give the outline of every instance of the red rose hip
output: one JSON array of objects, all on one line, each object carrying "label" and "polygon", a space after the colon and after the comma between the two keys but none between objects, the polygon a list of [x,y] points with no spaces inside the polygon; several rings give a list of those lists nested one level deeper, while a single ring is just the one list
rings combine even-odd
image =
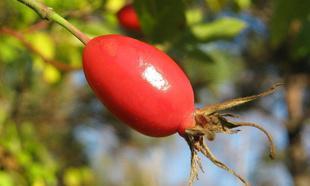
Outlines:
[{"label": "red rose hip", "polygon": [[117,17],[120,25],[124,28],[130,31],[132,31],[141,32],[141,28],[139,20],[136,12],[132,4],[128,4],[122,8],[117,12]]},{"label": "red rose hip", "polygon": [[140,132],[146,135],[156,137],[168,136],[177,132],[186,139],[191,151],[191,174],[189,184],[190,186],[197,176],[200,165],[200,160],[196,154],[200,152],[210,159],[214,164],[226,170],[236,176],[246,185],[248,185],[247,181],[231,169],[221,162],[217,160],[203,140],[204,135],[210,140],[214,140],[216,133],[221,133],[232,134],[237,132],[235,128],[243,126],[249,126],[257,128],[266,134],[270,143],[270,156],[274,157],[274,146],[271,137],[265,129],[253,123],[241,122],[233,122],[226,119],[235,115],[230,114],[221,114],[220,111],[257,99],[259,97],[265,96],[273,92],[280,85],[275,85],[270,89],[260,94],[247,97],[229,100],[222,103],[208,105],[203,108],[195,110],[193,91],[190,82],[184,73],[180,68],[171,58],[161,51],[150,45],[129,37],[118,35],[106,35],[94,38],[87,43],[83,53],[83,66],[86,78],[97,96],[110,111],[116,116],[131,127]]},{"label": "red rose hip", "polygon": [[[249,185],[245,179],[217,159],[212,153],[208,146],[204,142],[204,135],[209,140],[214,140],[217,133],[233,134],[239,131],[235,129],[244,126],[254,127],[262,131],[268,138],[270,145],[270,157],[274,157],[275,150],[272,138],[268,132],[263,128],[255,123],[247,122],[230,121],[227,117],[234,117],[234,115],[229,113],[221,113],[222,111],[245,103],[270,94],[276,90],[281,84],[276,84],[266,91],[256,95],[240,98],[225,101],[221,103],[212,104],[195,110],[193,91],[188,78],[174,61],[164,53],[152,46],[137,40],[128,37],[117,35],[110,35],[100,36],[90,40],[87,36],[46,6],[35,1],[19,1],[34,9],[42,18],[56,21],[59,24],[66,28],[86,45],[83,54],[83,66],[86,78],[97,96],[110,111],[123,121],[133,128],[142,133],[151,136],[158,137],[167,136],[178,132],[187,142],[191,152],[191,168],[189,184],[191,186],[198,177],[198,171],[202,168],[200,159],[197,153],[201,153],[219,167],[226,170],[237,177],[247,186]],[[140,31],[140,25],[132,5],[128,5],[118,12],[118,17],[120,22],[125,28]]]},{"label": "red rose hip", "polygon": [[167,136],[179,131],[182,135],[185,129],[194,125],[193,117],[194,109],[194,99],[192,87],[187,77],[178,65],[166,54],[152,46],[132,38],[119,35],[106,35],[94,38],[87,43],[83,53],[83,66],[86,77],[91,87],[97,96],[110,111],[128,125],[140,132],[146,135],[158,137]]}]

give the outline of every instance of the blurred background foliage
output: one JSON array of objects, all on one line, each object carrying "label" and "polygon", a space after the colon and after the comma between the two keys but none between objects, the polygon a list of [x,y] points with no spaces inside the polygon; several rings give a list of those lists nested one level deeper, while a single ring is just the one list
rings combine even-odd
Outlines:
[{"label": "blurred background foliage", "polygon": [[[91,37],[112,33],[125,34],[146,41],[167,52],[186,72],[189,76],[195,91],[197,106],[217,102],[230,98],[254,94],[279,81],[285,82],[285,88],[273,95],[251,104],[237,108],[243,120],[258,121],[271,132],[275,139],[278,150],[278,155],[276,161],[269,161],[265,156],[267,150],[265,141],[254,131],[248,130],[240,136],[219,136],[217,141],[212,143],[211,147],[220,158],[247,178],[255,185],[307,186],[310,182],[310,89],[310,0],[136,0],[132,1],[120,0],[77,0],[73,1],[45,0],[43,2],[50,6]],[[176,135],[171,137],[157,139],[144,136],[133,131],[122,124],[105,109],[94,96],[85,81],[81,68],[81,54],[84,46],[69,33],[54,23],[41,20],[33,11],[16,1],[2,0],[0,6],[0,186],[21,186],[25,185],[40,186],[124,185],[129,186],[186,185],[189,172],[189,152],[184,141]],[[204,161],[206,175],[201,174],[197,185],[235,185],[239,182],[227,173]],[[127,3],[133,3],[142,27],[141,33],[127,31],[119,26],[116,16],[117,11]]]}]

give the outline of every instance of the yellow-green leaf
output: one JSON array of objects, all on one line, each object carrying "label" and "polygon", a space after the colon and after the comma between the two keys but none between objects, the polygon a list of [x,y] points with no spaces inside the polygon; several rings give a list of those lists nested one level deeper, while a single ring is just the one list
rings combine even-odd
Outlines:
[{"label": "yellow-green leaf", "polygon": [[125,1],[126,0],[107,0],[106,5],[107,10],[111,11],[112,12],[116,12],[121,8],[122,8],[123,5],[124,7]]},{"label": "yellow-green leaf", "polygon": [[29,36],[29,38],[33,47],[37,50],[43,55],[48,58],[53,58],[55,54],[55,47],[54,42],[51,38],[51,36],[46,33],[42,32],[37,32]]},{"label": "yellow-green leaf", "polygon": [[38,71],[42,71],[43,70],[45,66],[45,62],[39,57],[38,56],[34,56],[33,59],[33,68]]},{"label": "yellow-green leaf", "polygon": [[206,2],[208,6],[211,11],[217,12],[223,9],[223,8],[226,4],[228,1],[229,0],[205,0],[205,2]]},{"label": "yellow-green leaf", "polygon": [[185,16],[186,14],[186,18],[188,25],[190,25],[195,24],[201,22],[203,18],[203,15],[201,9],[197,8],[193,9],[190,9],[186,11]]},{"label": "yellow-green leaf", "polygon": [[239,19],[230,17],[222,17],[210,23],[205,23],[193,25],[191,29],[195,36],[199,39],[203,40],[207,40],[221,38],[231,38],[237,35],[245,28],[246,28],[246,23],[243,21]]},{"label": "yellow-green leaf", "polygon": [[251,4],[251,0],[235,0],[235,1],[239,7],[241,9],[245,9],[249,8]]},{"label": "yellow-green leaf", "polygon": [[14,184],[13,178],[7,173],[2,171],[0,173],[0,185],[3,186],[13,186]]},{"label": "yellow-green leaf", "polygon": [[45,80],[49,83],[55,83],[59,81],[61,77],[61,75],[59,71],[54,67],[50,65],[46,65],[44,69],[43,76]]},{"label": "yellow-green leaf", "polygon": [[38,71],[43,73],[43,79],[49,83],[55,83],[59,81],[61,77],[61,75],[59,71],[53,66],[49,64],[47,64],[39,57],[34,57],[33,61],[33,65],[34,69]]}]

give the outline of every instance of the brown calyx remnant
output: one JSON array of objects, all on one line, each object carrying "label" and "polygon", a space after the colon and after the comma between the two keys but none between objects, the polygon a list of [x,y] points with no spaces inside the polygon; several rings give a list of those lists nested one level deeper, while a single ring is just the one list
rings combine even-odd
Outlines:
[{"label": "brown calyx remnant", "polygon": [[254,123],[244,122],[237,122],[229,121],[226,117],[237,117],[234,115],[225,113],[224,115],[218,112],[231,108],[270,94],[274,92],[281,84],[275,84],[269,89],[259,94],[251,96],[229,100],[222,103],[208,105],[201,109],[197,109],[195,112],[195,120],[196,124],[195,127],[186,130],[186,133],[184,137],[188,144],[190,148],[191,152],[191,170],[190,174],[189,185],[191,185],[198,177],[198,173],[199,169],[203,171],[200,158],[198,156],[199,151],[216,165],[221,168],[227,171],[240,179],[246,186],[250,185],[246,180],[215,157],[209,148],[204,142],[204,136],[211,141],[215,139],[216,132],[217,133],[233,134],[241,131],[235,128],[239,127],[246,126],[254,127],[262,131],[267,137],[269,141],[270,145],[270,156],[273,160],[275,153],[275,149],[271,135],[262,127]]}]

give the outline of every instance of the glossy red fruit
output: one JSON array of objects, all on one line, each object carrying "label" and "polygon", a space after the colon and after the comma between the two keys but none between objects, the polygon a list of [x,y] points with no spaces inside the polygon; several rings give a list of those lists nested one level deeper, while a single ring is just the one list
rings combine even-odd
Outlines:
[{"label": "glossy red fruit", "polygon": [[152,46],[143,42],[127,37],[119,35],[107,35],[97,37],[89,41],[83,51],[83,67],[87,80],[97,96],[110,111],[129,126],[146,135],[157,137],[167,136],[179,132],[182,136],[186,128],[192,127],[194,124],[193,112],[194,114],[194,99],[192,87],[187,77],[178,65],[167,55],[163,52]]},{"label": "glossy red fruit", "polygon": [[118,11],[117,16],[119,23],[122,27],[128,30],[132,31],[141,32],[141,29],[139,20],[136,12],[132,4],[129,4],[125,6]]}]

